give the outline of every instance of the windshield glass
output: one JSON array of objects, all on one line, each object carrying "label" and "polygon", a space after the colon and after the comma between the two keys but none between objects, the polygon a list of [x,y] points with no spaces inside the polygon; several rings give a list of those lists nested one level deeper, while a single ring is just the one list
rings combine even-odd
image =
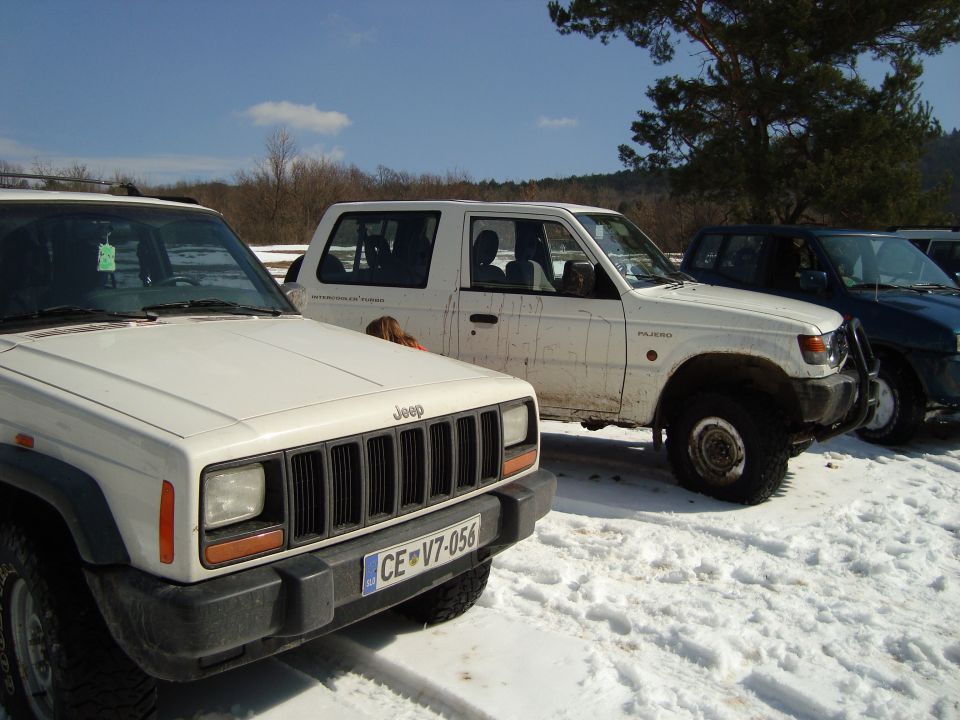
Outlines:
[{"label": "windshield glass", "polygon": [[575,215],[589,235],[594,238],[597,244],[624,278],[635,288],[653,282],[673,281],[687,279],[642,231],[623,216],[615,214],[590,214],[585,213]]},{"label": "windshield glass", "polygon": [[956,287],[956,283],[926,255],[916,248],[906,238],[891,236],[854,235],[821,236],[822,244],[834,268],[846,286],[851,288],[887,286],[900,287],[912,287],[930,285],[940,285],[952,288]]},{"label": "windshield glass", "polygon": [[269,309],[275,312],[293,312],[274,280],[219,216],[209,211],[112,203],[1,203],[0,208],[0,323],[30,319],[44,323],[55,314],[61,321],[72,312],[90,315],[90,311],[144,315],[144,309],[163,306],[163,312],[175,312],[188,306],[214,310],[227,304]]}]

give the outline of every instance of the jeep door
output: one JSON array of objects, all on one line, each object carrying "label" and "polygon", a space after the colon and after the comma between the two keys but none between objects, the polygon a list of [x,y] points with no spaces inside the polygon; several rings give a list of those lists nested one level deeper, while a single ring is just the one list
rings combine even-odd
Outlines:
[{"label": "jeep door", "polygon": [[568,419],[611,416],[620,411],[626,360],[624,308],[619,297],[605,299],[592,292],[583,297],[561,292],[561,282],[567,263],[588,263],[595,267],[597,260],[577,239],[576,233],[560,218],[535,214],[523,215],[470,212],[465,219],[461,276],[462,280],[457,309],[460,359],[526,379],[537,391],[542,416]]}]

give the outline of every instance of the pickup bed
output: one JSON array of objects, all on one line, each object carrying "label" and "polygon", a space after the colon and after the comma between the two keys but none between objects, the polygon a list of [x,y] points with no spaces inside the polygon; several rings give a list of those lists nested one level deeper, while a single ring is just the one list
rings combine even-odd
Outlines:
[{"label": "pickup bed", "polygon": [[580,422],[591,429],[608,425],[653,427],[656,447],[666,429],[668,456],[679,482],[691,489],[742,504],[762,502],[780,487],[790,455],[810,443],[856,428],[870,418],[876,369],[856,321],[845,323],[837,312],[806,303],[702,285],[680,271],[624,216],[605,209],[554,203],[490,203],[459,201],[346,202],[332,206],[322,218],[305,256],[293,266],[286,279],[306,289],[305,316],[361,331],[374,318],[390,314],[431,351],[527,379],[538,392],[541,417]]}]

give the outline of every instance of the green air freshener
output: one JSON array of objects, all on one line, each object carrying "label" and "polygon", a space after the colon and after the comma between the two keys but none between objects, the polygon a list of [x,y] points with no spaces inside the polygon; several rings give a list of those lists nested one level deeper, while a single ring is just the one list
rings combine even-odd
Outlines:
[{"label": "green air freshener", "polygon": [[99,245],[98,260],[98,272],[115,272],[116,268],[116,260],[115,262],[116,251],[115,247],[107,242]]}]

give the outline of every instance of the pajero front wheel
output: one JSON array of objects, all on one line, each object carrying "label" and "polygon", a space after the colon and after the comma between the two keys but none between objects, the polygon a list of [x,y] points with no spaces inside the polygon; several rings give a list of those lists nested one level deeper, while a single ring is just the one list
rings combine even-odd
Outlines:
[{"label": "pajero front wheel", "polygon": [[143,673],[115,644],[90,596],[74,553],[40,543],[22,526],[6,520],[0,527],[0,701],[12,720],[152,719],[156,717],[157,697],[155,681]]},{"label": "pajero front wheel", "polygon": [[780,486],[785,476],[790,449],[787,433],[779,414],[763,407],[761,403],[730,394],[708,393],[693,397],[672,420],[667,430],[667,451],[673,471],[679,482],[686,489],[727,501],[751,505],[767,500]]}]

